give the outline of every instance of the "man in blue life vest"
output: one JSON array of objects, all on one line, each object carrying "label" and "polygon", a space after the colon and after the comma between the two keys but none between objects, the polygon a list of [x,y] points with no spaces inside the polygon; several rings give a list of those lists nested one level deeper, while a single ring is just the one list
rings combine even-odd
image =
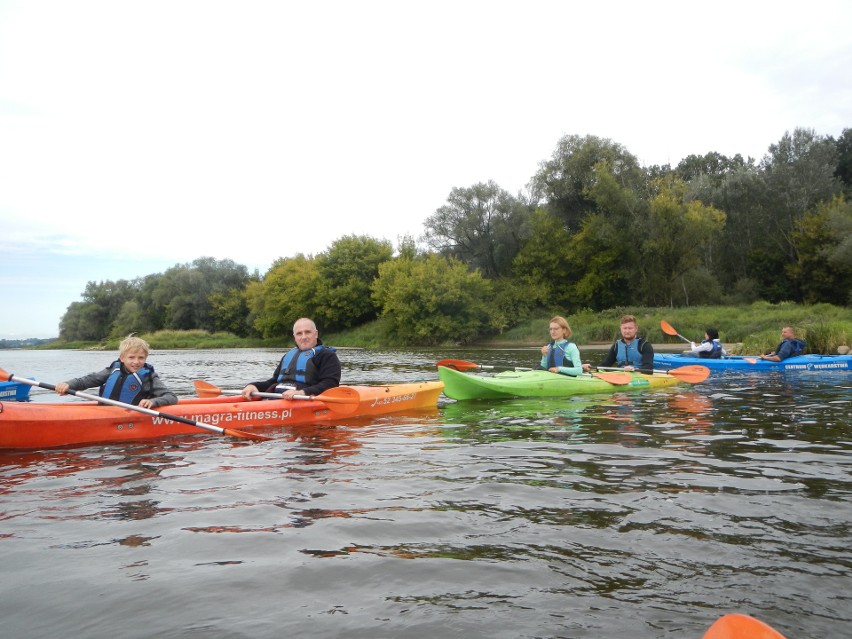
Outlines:
[{"label": "man in blue life vest", "polygon": [[792,326],[784,326],[781,332],[781,341],[774,351],[765,355],[759,355],[760,359],[779,362],[791,357],[802,354],[807,345],[804,341],[796,338],[795,331]]},{"label": "man in blue life vest", "polygon": [[603,367],[610,367],[614,365],[622,368],[626,371],[636,371],[649,374],[653,372],[653,366],[654,350],[652,345],[643,338],[637,336],[638,328],[635,317],[631,315],[625,315],[621,318],[620,329],[622,337],[613,344],[601,365]]},{"label": "man in blue life vest", "polygon": [[253,392],[283,392],[283,399],[292,399],[295,394],[310,395],[318,395],[327,390],[340,385],[341,373],[341,365],[334,348],[323,345],[318,336],[318,331],[313,319],[301,318],[294,323],[293,334],[296,346],[283,356],[270,379],[249,383],[242,391],[242,396],[249,400]]}]

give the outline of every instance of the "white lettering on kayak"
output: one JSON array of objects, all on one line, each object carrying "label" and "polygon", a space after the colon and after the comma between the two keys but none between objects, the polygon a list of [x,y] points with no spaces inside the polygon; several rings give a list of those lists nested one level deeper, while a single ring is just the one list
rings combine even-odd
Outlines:
[{"label": "white lettering on kayak", "polygon": [[409,393],[409,394],[375,398],[372,403],[371,407],[382,405],[386,405],[398,403],[411,400],[417,398],[417,393]]},{"label": "white lettering on kayak", "polygon": [[784,368],[788,370],[809,370],[832,369],[845,369],[849,368],[848,362],[831,362],[833,363],[814,364],[816,363],[798,364],[793,364],[785,365]]},{"label": "white lettering on kayak", "polygon": [[[252,421],[261,421],[269,423],[279,421],[283,422],[292,416],[292,410],[284,410],[228,412],[186,416],[186,419],[197,422],[216,426],[223,422],[226,423]],[[153,424],[157,425],[165,423],[175,423],[164,416],[155,416],[152,420]]]}]

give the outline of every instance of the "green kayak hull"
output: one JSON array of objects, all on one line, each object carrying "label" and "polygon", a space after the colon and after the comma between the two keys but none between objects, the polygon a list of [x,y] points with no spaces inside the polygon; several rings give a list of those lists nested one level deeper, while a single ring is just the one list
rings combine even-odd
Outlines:
[{"label": "green kayak hull", "polygon": [[439,378],[444,384],[444,394],[451,399],[461,400],[484,399],[496,399],[516,397],[566,397],[579,394],[619,392],[671,386],[678,383],[678,378],[664,373],[656,373],[652,375],[632,373],[629,384],[613,384],[602,379],[589,375],[574,377],[543,371],[509,371],[487,376],[462,372],[441,365],[438,369]]}]

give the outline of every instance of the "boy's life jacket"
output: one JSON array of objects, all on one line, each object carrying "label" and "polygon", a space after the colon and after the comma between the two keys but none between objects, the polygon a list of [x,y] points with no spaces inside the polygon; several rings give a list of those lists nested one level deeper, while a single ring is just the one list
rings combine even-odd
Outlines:
[{"label": "boy's life jacket", "polygon": [[149,394],[152,383],[152,377],[154,373],[154,367],[147,363],[135,373],[131,373],[124,368],[120,360],[116,360],[109,367],[111,371],[110,375],[101,387],[99,392],[100,396],[120,401],[127,404],[136,405]]}]

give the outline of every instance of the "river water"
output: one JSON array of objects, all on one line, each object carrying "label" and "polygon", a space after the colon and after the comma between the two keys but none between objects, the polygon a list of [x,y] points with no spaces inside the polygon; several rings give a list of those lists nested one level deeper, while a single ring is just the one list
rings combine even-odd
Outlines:
[{"label": "river water", "polygon": [[[720,615],[738,611],[763,619],[791,639],[850,636],[852,625],[852,433],[852,374],[836,371],[828,374],[721,374],[695,386],[562,399],[454,403],[443,398],[435,412],[266,432],[275,440],[257,443],[204,434],[128,444],[26,452],[0,452],[0,614],[3,636],[16,639],[56,636],[95,638],[442,637],[634,639],[664,637],[697,639]],[[453,351],[340,351],[346,384],[435,380],[435,361],[446,357],[529,367],[537,357],[532,349]],[[197,377],[229,389],[269,376],[280,353],[261,349],[214,351],[155,351],[149,360],[178,394],[191,396]],[[108,365],[112,353],[56,351],[0,351],[0,368],[52,384]],[[78,401],[33,389],[36,401]],[[584,352],[592,362],[604,353]]]}]

